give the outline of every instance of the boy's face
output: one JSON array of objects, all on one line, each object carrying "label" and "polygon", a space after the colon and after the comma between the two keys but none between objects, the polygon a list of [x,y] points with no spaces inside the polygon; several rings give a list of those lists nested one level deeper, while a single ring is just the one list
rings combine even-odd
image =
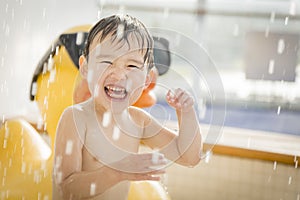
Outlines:
[{"label": "boy's face", "polygon": [[144,65],[144,51],[141,50],[137,40],[129,35],[128,41],[117,42],[118,37],[113,43],[110,36],[108,36],[100,43],[98,42],[100,34],[97,35],[91,44],[88,65],[88,71],[87,78],[90,91],[97,104],[101,104],[108,109],[118,109],[116,110],[124,109],[136,102],[140,96],[145,85],[147,73],[147,66]]}]

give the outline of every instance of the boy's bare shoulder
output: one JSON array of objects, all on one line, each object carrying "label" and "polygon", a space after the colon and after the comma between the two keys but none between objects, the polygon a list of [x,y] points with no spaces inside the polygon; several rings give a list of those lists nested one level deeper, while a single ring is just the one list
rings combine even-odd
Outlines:
[{"label": "boy's bare shoulder", "polygon": [[137,123],[140,124],[144,124],[144,125],[148,123],[151,119],[151,116],[144,110],[140,108],[134,106],[130,106],[128,110],[132,119]]}]

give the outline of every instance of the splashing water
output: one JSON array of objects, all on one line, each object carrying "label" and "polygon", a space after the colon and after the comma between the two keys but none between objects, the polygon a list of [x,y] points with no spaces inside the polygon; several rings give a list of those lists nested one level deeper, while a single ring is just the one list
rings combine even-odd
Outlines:
[{"label": "splashing water", "polygon": [[236,24],[234,26],[233,32],[233,36],[236,37],[239,35],[239,26],[240,25]]},{"label": "splashing water", "polygon": [[287,25],[288,25],[289,17],[285,17],[285,21],[284,24]]},{"label": "splashing water", "polygon": [[73,150],[73,141],[72,140],[68,140],[66,144],[65,154],[67,155],[71,155]]},{"label": "splashing water", "polygon": [[279,39],[278,42],[277,48],[277,52],[278,54],[282,54],[285,48],[285,43],[284,39]]},{"label": "splashing water", "polygon": [[77,45],[81,45],[84,41],[84,36],[83,32],[78,32],[76,36],[76,43]]},{"label": "splashing water", "polygon": [[50,55],[48,59],[48,65],[47,65],[48,67],[48,71],[52,70],[52,69],[54,65],[54,61],[52,55]]},{"label": "splashing water", "polygon": [[274,73],[274,69],[275,61],[271,59],[269,62],[268,72],[269,74],[273,74]]},{"label": "splashing water", "polygon": [[54,69],[53,68],[50,72],[49,82],[52,83],[56,82],[55,81],[56,74],[56,70]]},{"label": "splashing water", "polygon": [[[91,83],[93,75],[93,70],[91,69],[89,69],[87,75],[87,82],[90,83]],[[97,49],[98,49],[98,48],[97,47]]]},{"label": "splashing water", "polygon": [[124,30],[125,28],[123,24],[120,24],[117,29],[117,38],[120,39],[124,36]]},{"label": "splashing water", "polygon": [[277,111],[277,115],[279,115],[281,111],[281,106],[278,106]]},{"label": "splashing water", "polygon": [[103,114],[103,118],[102,123],[103,127],[108,127],[111,122],[111,113],[110,112],[106,112]]},{"label": "splashing water", "polygon": [[91,183],[90,188],[90,194],[91,196],[95,195],[96,191],[96,184],[95,183]]},{"label": "splashing water", "polygon": [[170,12],[168,7],[167,7],[165,8],[164,9],[163,14],[163,18],[166,19],[170,16],[169,15]]},{"label": "splashing water", "polygon": [[120,129],[116,126],[114,126],[113,131],[112,139],[116,141],[117,140],[119,140],[120,136]]},{"label": "splashing water", "polygon": [[21,169],[21,173],[24,174],[26,170],[26,163],[24,162],[22,162]]},{"label": "splashing water", "polygon": [[275,15],[276,15],[275,11],[272,11],[270,17],[270,23],[273,23],[275,20]]},{"label": "splashing water", "polygon": [[291,175],[288,180],[288,185],[291,185],[292,179]]},{"label": "splashing water", "polygon": [[273,170],[276,170],[277,166],[277,161],[274,161],[273,168]]},{"label": "splashing water", "polygon": [[289,10],[289,14],[293,16],[296,14],[296,2],[295,1],[291,1],[290,4]]},{"label": "splashing water", "polygon": [[152,156],[152,162],[153,164],[157,164],[158,163],[160,154],[158,150],[154,150]]}]

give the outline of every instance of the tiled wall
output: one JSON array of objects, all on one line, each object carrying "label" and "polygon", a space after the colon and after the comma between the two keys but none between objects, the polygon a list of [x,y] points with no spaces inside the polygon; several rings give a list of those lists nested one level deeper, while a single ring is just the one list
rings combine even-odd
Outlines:
[{"label": "tiled wall", "polygon": [[167,169],[168,174],[164,182],[170,195],[173,200],[196,200],[200,199],[207,200],[255,200],[300,200],[300,167],[265,161],[219,155],[211,155],[211,156],[207,163],[204,159],[196,168],[187,168],[174,164]]}]

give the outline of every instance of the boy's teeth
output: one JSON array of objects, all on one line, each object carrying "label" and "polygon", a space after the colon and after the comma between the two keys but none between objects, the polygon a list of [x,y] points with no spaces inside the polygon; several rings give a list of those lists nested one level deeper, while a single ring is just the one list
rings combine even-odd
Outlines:
[{"label": "boy's teeth", "polygon": [[111,86],[107,86],[106,85],[105,90],[108,96],[112,97],[113,98],[124,98],[126,95],[126,90],[125,88],[116,86],[113,86],[109,85]]}]

